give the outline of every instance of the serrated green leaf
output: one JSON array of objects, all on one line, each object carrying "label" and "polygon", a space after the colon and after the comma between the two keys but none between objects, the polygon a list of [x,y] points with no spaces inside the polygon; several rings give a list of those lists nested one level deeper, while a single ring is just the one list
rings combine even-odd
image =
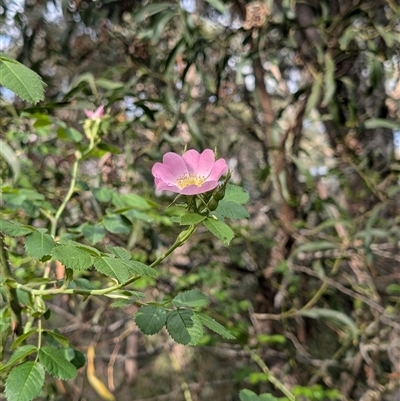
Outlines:
[{"label": "serrated green leaf", "polygon": [[222,241],[225,245],[229,245],[230,241],[234,238],[234,234],[230,227],[225,223],[219,220],[218,220],[211,218],[207,218],[203,223],[209,231]]},{"label": "serrated green leaf", "polygon": [[131,276],[127,267],[124,262],[124,261],[106,256],[102,257],[95,258],[94,265],[95,269],[101,273],[105,274],[106,276],[114,278],[118,280],[122,284],[126,282]]},{"label": "serrated green leaf", "polygon": [[107,230],[108,231],[114,234],[129,234],[131,231],[131,227],[123,217],[119,215],[112,215],[110,216],[105,216],[102,221],[104,225],[104,226]]},{"label": "serrated green leaf", "polygon": [[106,232],[103,226],[99,224],[94,224],[84,223],[80,228],[83,235],[89,242],[93,245],[104,239],[105,235],[106,237]]},{"label": "serrated green leaf", "polygon": [[97,249],[91,246],[80,243],[66,238],[61,238],[59,245],[73,247],[81,249],[87,252],[89,255],[94,256],[100,256],[101,252]]},{"label": "serrated green leaf", "polygon": [[225,195],[223,199],[225,201],[231,201],[240,204],[244,204],[248,202],[249,200],[249,195],[242,187],[232,184],[227,184],[225,192]]},{"label": "serrated green leaf", "polygon": [[189,213],[180,217],[180,225],[192,225],[197,224],[203,221],[207,217],[196,213]]},{"label": "serrated green leaf", "polygon": [[0,84],[11,90],[22,99],[35,104],[36,103],[44,99],[44,90],[45,84],[40,76],[30,69],[12,58],[0,53]]},{"label": "serrated green leaf", "polygon": [[203,313],[196,313],[200,320],[202,324],[211,330],[225,338],[230,340],[234,340],[235,338],[227,329],[215,320]]},{"label": "serrated green leaf", "polygon": [[158,275],[157,271],[155,269],[148,266],[140,262],[133,260],[124,260],[123,263],[127,268],[131,274],[132,275],[142,275],[152,277],[157,277]]},{"label": "serrated green leaf", "polygon": [[119,247],[107,247],[107,249],[111,252],[117,257],[124,260],[130,260],[132,256],[131,255],[125,248]]},{"label": "serrated green leaf", "polygon": [[167,321],[166,326],[169,333],[172,338],[177,342],[184,345],[195,345],[200,342],[203,336],[203,327],[201,322],[199,318],[192,310],[184,309],[179,309],[169,313],[167,317]]},{"label": "serrated green leaf", "polygon": [[245,219],[249,218],[249,214],[248,212],[242,205],[232,201],[228,201],[224,200],[220,201],[216,210],[214,211],[218,214],[224,217],[234,219]]},{"label": "serrated green leaf", "polygon": [[0,220],[0,231],[9,236],[14,237],[23,236],[32,233],[36,229],[33,227],[22,225],[14,221],[8,221],[1,219]]},{"label": "serrated green leaf", "polygon": [[155,334],[159,332],[165,324],[167,312],[164,308],[160,306],[150,305],[146,305],[141,307],[135,315],[134,319],[139,328],[144,334],[149,335]]},{"label": "serrated green leaf", "polygon": [[135,194],[125,194],[121,196],[122,200],[127,204],[125,205],[141,210],[147,210],[151,208],[149,204],[146,200],[146,199],[139,195]]},{"label": "serrated green leaf", "polygon": [[89,269],[93,264],[93,257],[89,253],[89,252],[79,247],[68,245],[57,245],[53,250],[52,255],[52,259],[60,261],[64,266],[71,269],[80,271]]},{"label": "serrated green leaf", "polygon": [[179,294],[174,298],[172,302],[174,306],[179,307],[185,306],[188,307],[198,307],[207,306],[210,302],[209,298],[198,289],[192,289],[194,290],[189,290]]},{"label": "serrated green leaf", "polygon": [[270,394],[263,393],[265,394],[259,394],[259,401],[280,401],[280,398],[278,398]]},{"label": "serrated green leaf", "polygon": [[43,367],[39,362],[28,361],[12,369],[6,380],[5,393],[8,401],[31,401],[39,394],[44,384],[45,372]]},{"label": "serrated green leaf", "polygon": [[45,346],[39,349],[39,359],[42,364],[47,371],[53,376],[60,379],[64,380],[68,380],[76,378],[77,373],[77,369],[71,362],[66,359],[64,352],[60,349],[56,349],[49,346]]},{"label": "serrated green leaf", "polygon": [[5,365],[4,364],[0,370],[0,371],[5,369],[18,362],[22,360],[31,354],[37,351],[37,347],[32,345],[26,344],[28,345],[23,345],[17,349],[15,351]]},{"label": "serrated green leaf", "polygon": [[51,254],[53,249],[56,245],[51,235],[38,231],[36,231],[29,235],[25,238],[25,248],[29,256],[35,259],[41,259],[45,256]]}]

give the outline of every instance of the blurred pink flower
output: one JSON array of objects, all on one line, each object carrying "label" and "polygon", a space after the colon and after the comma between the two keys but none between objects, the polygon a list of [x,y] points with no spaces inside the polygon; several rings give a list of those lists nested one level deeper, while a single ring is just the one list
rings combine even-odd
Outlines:
[{"label": "blurred pink flower", "polygon": [[84,112],[88,119],[97,120],[95,119],[100,119],[103,117],[104,113],[104,107],[105,106],[101,105],[93,112],[85,109]]},{"label": "blurred pink flower", "polygon": [[204,150],[201,154],[193,149],[187,151],[181,156],[170,151],[163,156],[163,163],[155,163],[152,169],[152,173],[155,179],[156,189],[160,191],[164,190],[186,195],[194,195],[204,193],[214,189],[218,186],[218,181],[223,174],[227,173],[228,169],[226,162],[222,157],[215,162],[215,156],[213,151],[209,149]]}]

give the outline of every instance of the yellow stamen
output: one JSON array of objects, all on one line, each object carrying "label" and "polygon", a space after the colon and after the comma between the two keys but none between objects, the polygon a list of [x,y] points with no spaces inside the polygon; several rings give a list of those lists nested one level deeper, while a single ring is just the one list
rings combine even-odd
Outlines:
[{"label": "yellow stamen", "polygon": [[206,178],[206,177],[195,174],[191,175],[186,173],[179,178],[177,179],[176,184],[177,185],[179,189],[183,189],[191,185],[195,185],[199,187],[205,182]]}]

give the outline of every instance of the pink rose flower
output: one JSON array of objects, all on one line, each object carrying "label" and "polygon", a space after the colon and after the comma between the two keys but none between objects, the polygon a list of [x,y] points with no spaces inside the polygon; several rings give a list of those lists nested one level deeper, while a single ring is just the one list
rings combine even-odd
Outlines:
[{"label": "pink rose flower", "polygon": [[222,157],[216,161],[214,153],[211,149],[204,150],[201,154],[195,150],[192,149],[187,151],[181,156],[170,151],[163,156],[163,163],[155,163],[152,169],[152,173],[155,179],[155,186],[158,191],[164,190],[185,195],[194,195],[204,193],[214,189],[218,186],[218,182],[222,175],[228,172],[227,162]]},{"label": "pink rose flower", "polygon": [[86,110],[85,108],[84,112],[88,119],[97,120],[95,119],[100,119],[103,117],[104,113],[104,107],[105,106],[101,105],[93,112],[94,111]]}]

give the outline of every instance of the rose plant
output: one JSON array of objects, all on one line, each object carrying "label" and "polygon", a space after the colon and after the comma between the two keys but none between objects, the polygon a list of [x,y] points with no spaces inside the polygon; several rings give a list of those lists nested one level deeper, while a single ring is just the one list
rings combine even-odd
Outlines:
[{"label": "rose plant", "polygon": [[[134,304],[139,308],[132,317],[141,331],[148,335],[158,333],[164,326],[175,342],[187,345],[196,345],[202,340],[205,327],[228,339],[234,338],[230,332],[206,313],[209,298],[197,288],[179,293],[167,301],[144,301],[143,295],[134,285],[143,276],[156,286],[158,273],[156,268],[176,249],[189,241],[199,226],[203,225],[227,246],[235,235],[227,223],[227,219],[241,219],[249,217],[244,205],[248,200],[248,194],[240,187],[229,183],[231,174],[223,157],[216,160],[213,150],[206,149],[201,153],[191,148],[181,155],[171,152],[164,154],[162,163],[156,162],[152,169],[156,190],[179,194],[173,202],[182,211],[170,219],[182,229],[175,241],[161,255],[155,256],[150,264],[143,263],[121,246],[94,247],[103,240],[107,232],[117,235],[131,232],[130,224],[140,218],[154,217],[157,207],[138,194],[119,194],[109,188],[92,189],[97,202],[108,202],[107,214],[94,223],[84,223],[78,230],[80,234],[61,230],[60,222],[74,196],[79,193],[78,179],[81,163],[95,156],[99,146],[103,147],[104,123],[108,117],[101,106],[94,112],[84,110],[87,119],[83,121],[83,131],[86,137],[86,142],[79,131],[70,129],[62,122],[49,119],[49,128],[55,126],[60,137],[74,147],[68,190],[59,203],[53,205],[51,200],[34,191],[7,185],[1,186],[0,256],[1,294],[5,301],[0,313],[3,355],[8,356],[0,366],[0,374],[6,377],[5,394],[8,401],[30,401],[40,393],[45,382],[45,372],[61,380],[75,379],[78,371],[85,363],[85,355],[73,346],[67,337],[43,324],[52,315],[48,305],[55,296],[104,297],[114,300],[114,308]],[[10,254],[18,243],[23,243],[30,267],[44,273],[31,281],[15,276]],[[18,210],[47,221],[47,225],[39,227],[20,219]],[[104,280],[95,284],[90,279],[91,272],[103,275]],[[63,276],[55,275],[54,263],[63,267]]]}]

